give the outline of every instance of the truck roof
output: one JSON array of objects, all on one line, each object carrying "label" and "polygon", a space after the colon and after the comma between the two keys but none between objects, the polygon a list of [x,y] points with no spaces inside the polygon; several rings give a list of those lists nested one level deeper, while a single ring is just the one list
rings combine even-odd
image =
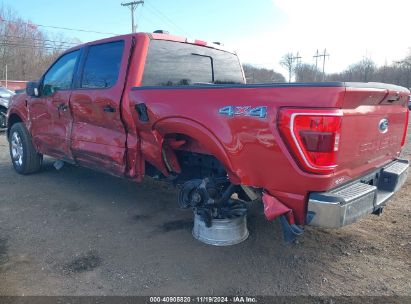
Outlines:
[{"label": "truck roof", "polygon": [[199,45],[228,52],[235,54],[237,53],[233,50],[228,49],[222,45],[212,42],[207,42],[202,40],[196,39],[191,39],[184,37],[172,35],[164,33],[157,33],[140,32],[136,33],[132,33],[128,34],[109,37],[80,44],[76,46],[66,50],[64,53],[72,51],[88,45],[94,44],[105,43],[134,36],[134,37],[145,36],[149,37],[152,40],[164,40],[177,42],[184,43]]}]

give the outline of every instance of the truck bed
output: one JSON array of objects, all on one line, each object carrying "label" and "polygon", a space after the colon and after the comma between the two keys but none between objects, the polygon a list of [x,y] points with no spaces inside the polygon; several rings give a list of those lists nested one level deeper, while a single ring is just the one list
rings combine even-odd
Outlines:
[{"label": "truck bed", "polygon": [[[163,138],[173,134],[184,134],[189,140],[180,149],[213,155],[224,165],[232,182],[265,189],[285,201],[289,206],[299,208],[301,216],[305,207],[300,206],[310,192],[317,191],[327,191],[383,166],[399,156],[405,131],[409,90],[398,86],[375,83],[323,82],[325,83],[284,83],[241,85],[211,85],[152,87],[134,87],[130,93],[130,109],[143,144],[142,153],[144,159],[157,165],[154,160],[162,153],[156,148],[159,133]],[[279,113],[283,108],[319,110],[329,109],[342,111],[341,133],[338,157],[338,166],[331,174],[313,174],[303,170],[277,128]],[[242,114],[241,109],[266,107],[266,114],[263,118]],[[148,110],[149,122],[141,122],[135,109],[136,104],[144,104]],[[379,122],[385,118],[389,120],[389,132],[382,134],[379,129]],[[222,114],[223,107],[233,107],[240,112],[231,116]]]}]

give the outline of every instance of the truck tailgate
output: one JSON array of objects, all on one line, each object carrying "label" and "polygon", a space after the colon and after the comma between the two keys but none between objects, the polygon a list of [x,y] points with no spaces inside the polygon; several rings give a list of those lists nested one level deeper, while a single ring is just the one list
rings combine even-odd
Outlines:
[{"label": "truck tailgate", "polygon": [[343,116],[341,126],[340,149],[338,157],[338,171],[352,177],[356,176],[374,168],[378,167],[399,156],[404,140],[408,117],[408,112],[407,103],[409,92],[403,88],[394,86],[377,84],[367,86],[367,84],[357,85],[348,83],[342,106],[343,112]]}]

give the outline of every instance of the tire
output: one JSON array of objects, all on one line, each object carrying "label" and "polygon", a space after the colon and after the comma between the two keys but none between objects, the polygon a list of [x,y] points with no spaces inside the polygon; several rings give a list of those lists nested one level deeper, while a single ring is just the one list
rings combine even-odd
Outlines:
[{"label": "tire", "polygon": [[6,112],[8,111],[3,108],[0,108],[0,130],[3,129],[5,129],[7,127],[6,122]]},{"label": "tire", "polygon": [[35,149],[32,143],[31,137],[27,129],[23,123],[15,123],[11,128],[9,134],[9,139],[10,155],[14,168],[16,172],[23,175],[38,172],[41,168],[43,158],[42,154],[38,153]]}]

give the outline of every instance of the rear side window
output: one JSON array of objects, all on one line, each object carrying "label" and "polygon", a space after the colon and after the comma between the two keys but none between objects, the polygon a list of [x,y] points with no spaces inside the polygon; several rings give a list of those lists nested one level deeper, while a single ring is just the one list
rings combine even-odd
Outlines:
[{"label": "rear side window", "polygon": [[144,70],[142,84],[144,86],[163,86],[192,85],[204,83],[225,84],[240,84],[244,83],[243,74],[237,55],[223,51],[191,44],[160,40],[152,40],[150,44]]},{"label": "rear side window", "polygon": [[109,43],[91,46],[88,52],[83,71],[81,82],[81,88],[107,88],[116,84],[118,78],[124,46],[124,41],[120,41]]}]

